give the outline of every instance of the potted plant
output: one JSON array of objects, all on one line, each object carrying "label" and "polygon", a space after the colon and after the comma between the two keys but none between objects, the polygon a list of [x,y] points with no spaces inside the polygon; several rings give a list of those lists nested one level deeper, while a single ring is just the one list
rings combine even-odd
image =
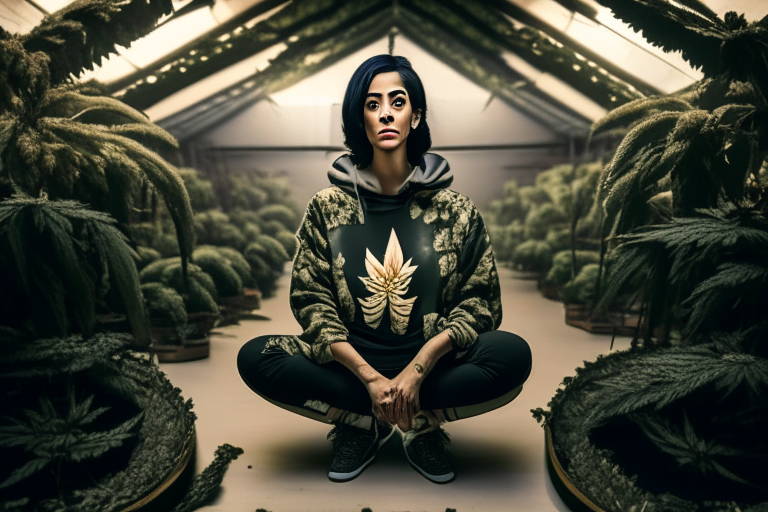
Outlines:
[{"label": "potted plant", "polygon": [[[179,512],[191,510],[216,489],[229,462],[243,451],[226,445],[219,449],[215,464],[189,488],[194,465],[195,433],[191,402],[185,402],[151,360],[150,331],[135,262],[138,257],[125,237],[135,195],[142,183],[152,187],[165,202],[175,223],[183,278],[193,239],[192,212],[182,182],[174,169],[151,149],[173,147],[175,139],[149,122],[144,115],[111,98],[101,96],[99,86],[68,83],[69,77],[115,51],[115,43],[126,45],[150,31],[160,16],[173,11],[169,1],[128,1],[117,4],[83,0],[46,17],[31,33],[22,36],[0,31],[0,163],[0,297],[3,307],[0,317],[0,445],[0,497],[4,510],[122,510],[141,501]],[[97,314],[114,306],[127,316],[129,333],[97,332]]]},{"label": "potted plant", "polygon": [[[768,185],[765,162],[768,146],[768,18],[750,24],[733,12],[721,19],[699,2],[685,2],[685,7],[643,0],[624,1],[599,0],[666,51],[682,50],[684,57],[704,70],[705,79],[679,94],[639,100],[611,113],[592,130],[597,131],[611,124],[633,124],[604,173],[599,192],[609,220],[611,268],[605,275],[599,308],[627,289],[639,290],[642,307],[639,329],[630,349],[599,358],[577,370],[577,377],[567,377],[546,410],[534,410],[534,416],[545,424],[550,472],[563,497],[575,506],[597,510],[638,510],[759,511],[768,507],[768,474],[764,466],[768,451],[764,433],[768,425],[768,350],[764,341],[768,333],[763,310],[768,272]],[[644,225],[657,208],[660,193],[669,215],[650,225]]]},{"label": "potted plant", "polygon": [[[152,336],[155,343],[153,347],[161,362],[179,362],[207,358],[210,352],[209,333],[218,323],[221,317],[218,303],[218,293],[213,279],[196,264],[188,264],[188,277],[185,284],[182,274],[181,258],[175,257],[157,260],[143,268],[138,277],[142,284],[159,283],[162,288],[143,288],[145,299],[152,312],[151,302],[157,303],[160,297],[153,297],[152,293],[163,293],[162,298],[166,310],[155,307],[154,312],[164,312],[152,316]],[[180,314],[171,314],[171,301],[177,294],[181,299],[186,314],[183,322]],[[163,292],[164,288],[170,288],[174,293]]]}]

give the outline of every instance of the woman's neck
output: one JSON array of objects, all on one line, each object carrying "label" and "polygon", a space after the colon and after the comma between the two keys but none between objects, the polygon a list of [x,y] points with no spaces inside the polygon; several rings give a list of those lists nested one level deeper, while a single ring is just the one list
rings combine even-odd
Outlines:
[{"label": "woman's neck", "polygon": [[411,167],[407,159],[405,148],[401,151],[384,152],[374,147],[374,153],[370,169],[379,181],[383,194],[388,195],[395,195],[411,173]]}]

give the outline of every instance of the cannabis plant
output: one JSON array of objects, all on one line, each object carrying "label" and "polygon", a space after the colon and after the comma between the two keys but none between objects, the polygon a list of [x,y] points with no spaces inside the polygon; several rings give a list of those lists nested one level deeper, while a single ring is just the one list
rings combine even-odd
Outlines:
[{"label": "cannabis plant", "polygon": [[[173,221],[181,257],[172,281],[182,288],[195,236],[189,199],[178,172],[155,151],[172,150],[178,143],[137,111],[112,98],[102,96],[103,88],[95,84],[75,84],[71,78],[103,58],[152,30],[160,16],[172,12],[171,0],[80,0],[49,16],[27,36],[0,31],[0,284],[0,461],[0,502],[6,511],[102,512],[124,510],[155,489],[172,471],[195,434],[191,401],[185,402],[147,357],[150,340],[146,310],[136,265],[138,258],[125,234],[142,191],[152,190],[163,199]],[[226,446],[219,451],[213,470],[206,472],[175,512],[188,512],[215,489],[227,465],[241,450]],[[95,325],[96,313],[116,298],[128,318],[133,333],[99,333]],[[144,357],[128,349],[141,349]],[[142,259],[155,256],[143,251]]]},{"label": "cannabis plant", "polygon": [[594,126],[593,135],[623,124],[631,128],[601,176],[596,199],[603,208],[611,267],[602,284],[601,308],[626,290],[637,290],[642,312],[640,326],[630,350],[603,357],[578,369],[576,378],[567,377],[547,410],[533,412],[551,428],[555,449],[573,485],[604,510],[685,510],[714,511],[761,510],[768,505],[768,443],[763,435],[768,427],[768,327],[763,310],[768,280],[768,196],[765,177],[768,142],[768,19],[750,23],[731,11],[722,20],[696,0],[674,3],[657,0],[598,0],[664,51],[682,50],[684,58],[704,71],[705,79],[678,94],[642,99],[618,108]]},{"label": "cannabis plant", "polygon": [[83,87],[71,81],[71,75],[79,75],[83,69],[91,69],[110,53],[116,53],[116,45],[129,46],[131,41],[148,33],[153,27],[155,18],[172,11],[171,0],[115,2],[96,0],[74,3],[44,19],[41,25],[25,35],[11,34],[0,29],[0,82],[4,83],[0,96],[0,200],[15,192],[35,197],[45,193],[51,200],[76,199],[100,211],[108,212],[122,224],[127,222],[140,189],[147,183],[163,198],[174,222],[182,255],[186,260],[195,241],[191,220],[192,213],[187,193],[176,170],[154,151],[177,149],[178,143],[171,135],[155,125],[142,113],[113,98],[93,94],[94,88]]},{"label": "cannabis plant", "polygon": [[0,203],[0,288],[0,302],[4,305],[0,313],[0,325],[28,331],[32,337],[66,336],[73,333],[92,334],[94,330],[96,305],[112,286],[122,299],[137,345],[148,346],[150,342],[148,324],[143,305],[135,262],[136,254],[130,247],[126,238],[116,227],[116,221],[106,214],[88,209],[78,202],[69,200],[51,201],[44,197],[35,199],[18,195]]}]

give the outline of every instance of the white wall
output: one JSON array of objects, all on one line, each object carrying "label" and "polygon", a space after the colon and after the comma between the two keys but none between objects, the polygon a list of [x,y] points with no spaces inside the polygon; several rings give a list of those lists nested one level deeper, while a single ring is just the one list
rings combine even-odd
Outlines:
[{"label": "white wall", "polygon": [[[370,56],[387,52],[387,39],[383,38],[322,71],[272,96],[272,102],[262,101],[247,108],[221,125],[199,137],[200,144],[217,147],[250,146],[344,146],[341,125],[341,105],[347,83],[357,66]],[[491,100],[489,91],[479,87],[401,35],[396,38],[395,54],[407,56],[423,82],[427,94],[428,116],[434,147],[549,143],[558,142],[557,136],[547,128],[496,98]],[[529,182],[542,166],[563,161],[563,153],[553,154],[551,150],[481,151],[442,151],[455,173],[454,189],[469,195],[477,204],[483,204],[498,196],[504,181],[513,177]],[[325,174],[333,161],[341,152],[321,152],[260,151],[227,153],[227,167],[231,170],[261,169],[284,172],[294,182],[297,201],[303,204],[318,190],[329,185]]]}]

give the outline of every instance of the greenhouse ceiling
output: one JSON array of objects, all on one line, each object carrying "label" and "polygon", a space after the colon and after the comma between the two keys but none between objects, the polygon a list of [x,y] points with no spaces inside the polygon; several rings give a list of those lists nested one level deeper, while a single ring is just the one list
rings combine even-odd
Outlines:
[{"label": "greenhouse ceiling", "polygon": [[[219,110],[263,99],[328,66],[374,40],[389,36],[391,43],[401,33],[490,92],[552,126],[565,126],[567,131],[582,129],[608,109],[643,95],[673,92],[701,78],[701,73],[690,66],[679,53],[667,54],[649,44],[594,0],[490,0],[469,2],[428,0],[360,1],[320,0],[185,0],[174,3],[175,14],[160,20],[156,30],[77,78],[84,80],[95,78],[109,86],[115,96],[147,113],[156,121],[173,118],[191,119],[205,110]],[[1,0],[0,25],[10,32],[27,33],[47,15],[70,4],[72,0]],[[765,0],[703,0],[720,17],[728,10],[743,12],[748,20],[761,19],[766,13]],[[162,103],[173,94],[175,101]]]}]

